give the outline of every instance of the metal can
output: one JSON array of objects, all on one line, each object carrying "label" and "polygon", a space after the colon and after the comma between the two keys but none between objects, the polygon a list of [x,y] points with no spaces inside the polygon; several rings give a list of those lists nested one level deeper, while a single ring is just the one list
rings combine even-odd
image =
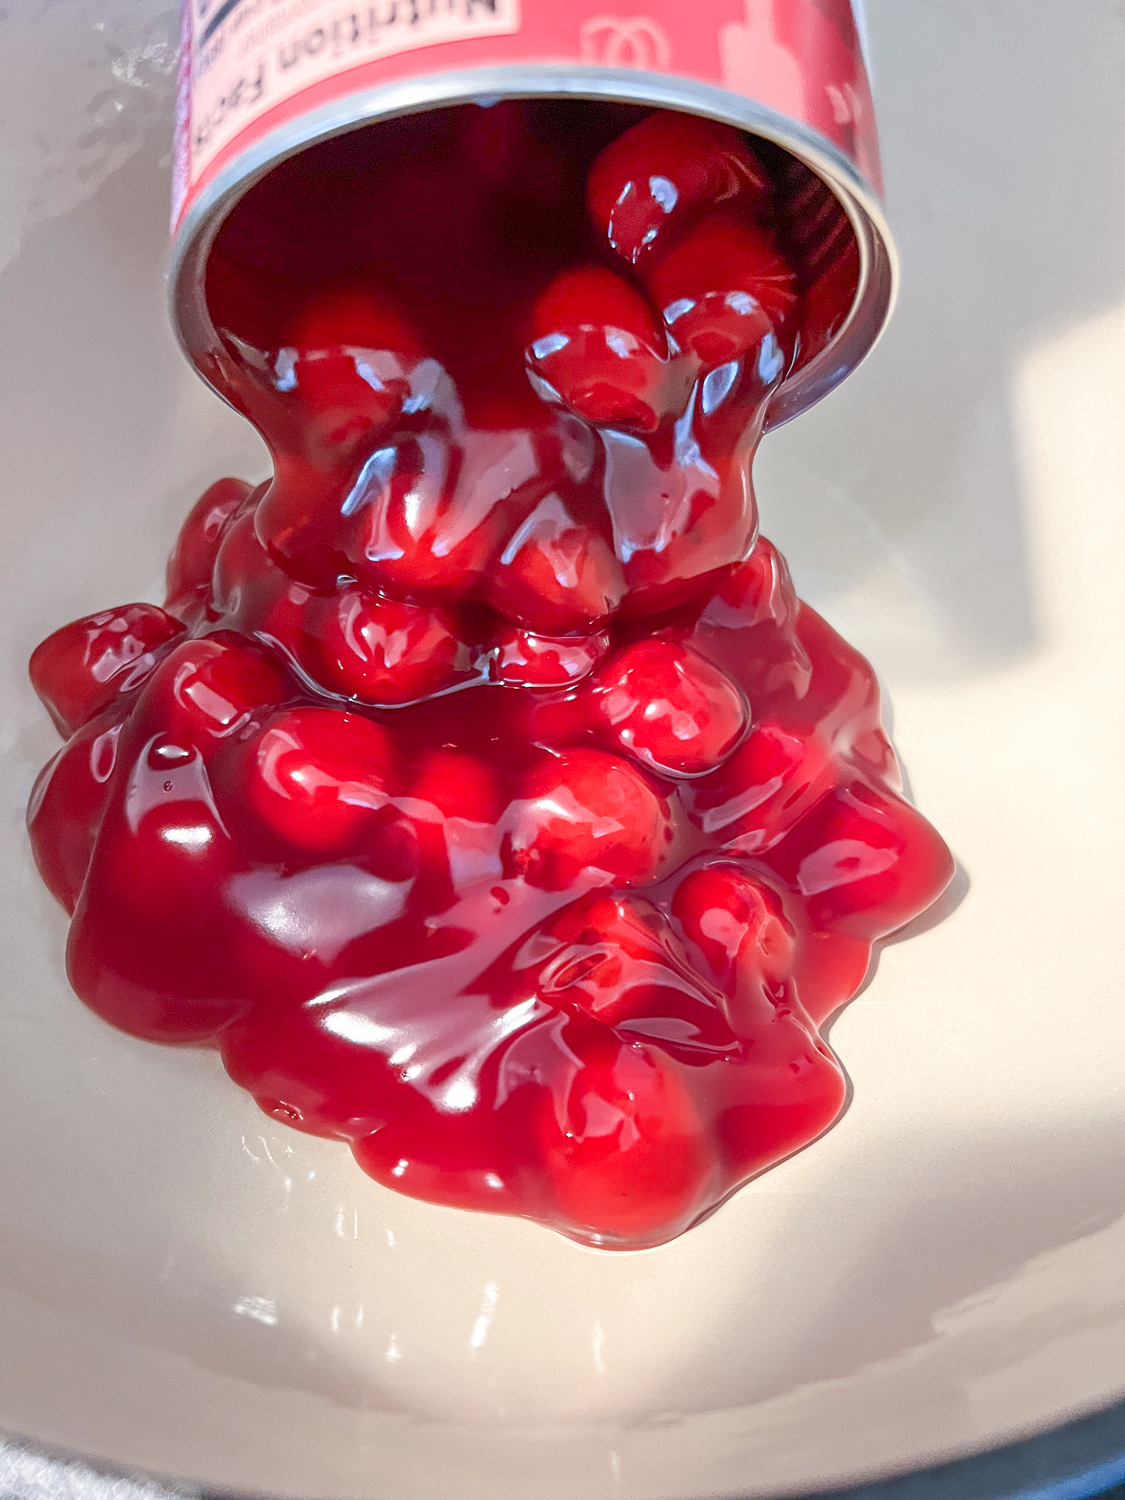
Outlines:
[{"label": "metal can", "polygon": [[220,227],[242,196],[280,162],[328,138],[389,118],[444,106],[504,98],[566,98],[618,102],[686,112],[726,122],[783,149],[793,170],[782,176],[802,228],[806,259],[819,276],[845,253],[857,266],[827,345],[791,372],[771,402],[767,424],[774,427],[811,405],[841,381],[875,344],[892,310],[897,278],[895,250],[882,211],[880,158],[860,14],[852,0],[639,0],[562,0],[182,0],[182,47],[174,168],[170,297],[174,327],[189,358],[203,374],[218,338],[203,294],[208,256]]}]

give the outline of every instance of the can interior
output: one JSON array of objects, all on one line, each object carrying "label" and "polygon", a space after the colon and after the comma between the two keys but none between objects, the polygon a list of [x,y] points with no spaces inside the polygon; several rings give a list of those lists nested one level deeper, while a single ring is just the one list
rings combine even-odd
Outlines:
[{"label": "can interior", "polygon": [[[229,397],[229,359],[274,364],[301,305],[326,284],[376,283],[410,306],[440,360],[464,361],[467,346],[513,318],[513,310],[556,270],[598,254],[582,207],[586,172],[602,147],[652,110],[606,100],[538,98],[459,104],[377,121],[316,142],[273,165],[232,202],[211,240],[202,286],[210,348],[192,351],[204,374]],[[860,284],[861,255],[853,224],[837,196],[808,166],[773,141],[752,135],[750,142],[774,185],[774,234],[796,273],[801,298],[779,405],[799,373],[823,357],[851,316]],[[481,181],[489,187],[485,216],[460,189],[454,147],[470,138]],[[632,269],[612,256],[613,269],[629,277]],[[447,315],[452,291],[458,315]]]}]

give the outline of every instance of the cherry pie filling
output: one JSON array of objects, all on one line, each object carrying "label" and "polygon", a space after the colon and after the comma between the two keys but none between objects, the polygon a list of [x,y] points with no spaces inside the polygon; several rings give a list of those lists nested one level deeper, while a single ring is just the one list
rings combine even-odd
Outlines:
[{"label": "cherry pie filling", "polygon": [[220,479],[189,513],[169,562],[166,605],[128,604],[67,625],[36,648],[30,675],[66,743],[37,781],[28,820],[41,876],[71,915],[67,969],[80,998],[118,1028],[155,1041],[216,1047],[228,1071],[275,1120],[349,1144],[363,1170],[390,1188],[438,1203],[526,1216],[591,1246],[640,1249],[688,1229],[747,1179],[820,1135],[843,1108],[845,1077],[817,1028],[862,984],[874,944],[930,905],[953,872],[947,847],[904,797],[870,666],[795,595],[783,558],[758,533],[750,466],[770,397],[787,373],[820,352],[846,313],[856,276],[854,246],[809,225],[825,208],[813,179],[794,185],[778,154],[715,122],[610,107],[511,102],[438,111],[319,146],[274,171],[231,213],[214,246],[207,295],[221,341],[205,373],[270,441],[275,473],[263,486]]}]

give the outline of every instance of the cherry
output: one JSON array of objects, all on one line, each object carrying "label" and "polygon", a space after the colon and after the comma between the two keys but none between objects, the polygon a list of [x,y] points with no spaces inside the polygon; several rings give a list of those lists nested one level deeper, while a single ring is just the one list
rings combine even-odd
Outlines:
[{"label": "cherry", "polygon": [[495,680],[508,685],[532,687],[562,687],[586,678],[604,655],[610,644],[609,633],[601,632],[586,636],[558,638],[538,635],[511,625],[503,625],[493,639],[494,656],[492,674]]},{"label": "cherry", "polygon": [[718,212],[702,220],[683,240],[658,259],[645,272],[646,285],[679,346],[692,352],[707,369],[721,366],[760,350],[757,362],[761,385],[770,389],[783,374],[784,360],[773,335],[782,335],[792,318],[798,297],[794,272],[777,249],[771,234],[759,226]]},{"label": "cherry", "polygon": [[438,1110],[419,1110],[396,1100],[389,1123],[366,1138],[353,1141],[353,1154],[360,1167],[378,1182],[408,1196],[433,1203],[480,1212],[517,1214],[526,1211],[526,1201],[514,1192],[510,1173],[505,1170],[510,1151],[497,1143],[478,1116],[462,1114],[452,1122]]},{"label": "cherry", "polygon": [[594,683],[597,712],[606,733],[621,747],[661,774],[669,776],[697,776],[716,768],[733,752],[747,725],[749,712],[744,697],[733,681],[693,649],[665,636],[636,642],[613,655],[599,669]]},{"label": "cherry", "polygon": [[303,625],[313,595],[309,587],[291,579],[272,560],[256,536],[252,499],[245,510],[233,520],[221,543],[213,572],[212,600],[208,613],[215,622],[266,643],[314,676],[314,665],[304,660],[307,646]]},{"label": "cherry", "polygon": [[822,799],[769,855],[770,864],[805,901],[812,926],[867,939],[882,938],[906,924],[935,901],[952,879],[955,866],[944,841],[914,807],[898,797],[877,792],[855,780]]},{"label": "cherry", "polygon": [[563,945],[540,970],[537,993],[551,1004],[563,1004],[609,1026],[653,1015],[682,1016],[685,996],[700,990],[700,979],[666,917],[657,906],[638,897],[596,891],[565,908],[547,924],[546,932]]},{"label": "cherry", "polygon": [[184,632],[183,624],[156,606],[142,603],[121,606],[82,618],[51,634],[33,651],[28,668],[32,685],[61,734],[68,735],[108,706],[118,695],[132,691],[144,682],[178,635]]},{"label": "cherry", "polygon": [[279,578],[279,570],[258,538],[256,531],[256,512],[249,507],[231,521],[220,540],[211,577],[212,611],[216,617],[249,621],[261,613],[261,600],[274,598],[284,578]]},{"label": "cherry", "polygon": [[732,127],[688,115],[656,112],[626,131],[602,151],[589,174],[586,197],[592,222],[616,252],[631,264],[641,263],[681,235],[705,209],[735,200],[746,213],[759,213],[769,204],[770,188],[765,173],[743,135]]},{"label": "cherry", "polygon": [[409,786],[409,797],[433,805],[444,818],[457,818],[488,825],[494,824],[501,811],[501,798],[495,779],[485,763],[473,754],[452,749],[438,749],[427,753]]},{"label": "cherry", "polygon": [[506,855],[512,874],[522,874],[530,883],[552,889],[564,889],[589,873],[609,877],[623,886],[643,885],[653,879],[673,836],[668,805],[638,772],[621,759],[596,750],[574,749],[543,755],[524,780],[521,797],[513,806]]},{"label": "cherry", "polygon": [[468,647],[458,638],[458,621],[447,611],[388,600],[355,585],[341,589],[332,598],[313,600],[306,613],[306,630],[317,665],[314,675],[330,689],[373,704],[399,704],[428,697],[471,675]]},{"label": "cherry", "polygon": [[171,736],[187,746],[196,743],[209,748],[219,741],[237,739],[250,723],[255,712],[283,702],[291,693],[285,671],[270,653],[232,634],[223,634],[184,642],[165,658],[144,692],[144,712]]},{"label": "cherry", "polygon": [[544,1098],[538,1121],[539,1142],[550,1188],[565,1230],[587,1242],[608,1247],[619,1244],[635,1248],[658,1243],[685,1229],[702,1209],[713,1170],[702,1124],[678,1068],[655,1048],[620,1044],[609,1036],[577,1036],[567,1042],[575,1060],[553,1084],[552,1093]]},{"label": "cherry", "polygon": [[218,1030],[246,1008],[245,979],[239,972],[230,942],[215,944],[216,930],[230,936],[230,916],[223,903],[224,888],[236,865],[235,851],[200,754],[158,735],[117,778],[71,927],[67,958],[69,979],[80,996],[105,1019],[137,1036],[178,1044],[212,1041]]},{"label": "cherry", "polygon": [[503,230],[524,240],[528,258],[540,256],[569,214],[573,197],[582,190],[581,170],[562,150],[552,134],[538,126],[533,105],[525,100],[506,99],[485,106],[471,105],[459,111],[458,147],[466,170],[484,181],[502,220]]},{"label": "cherry", "polygon": [[543,293],[532,314],[532,338],[526,357],[535,388],[547,401],[558,401],[594,425],[619,426],[643,433],[654,433],[668,413],[682,409],[690,381],[685,372],[669,364],[663,329],[643,296],[622,278],[599,266],[585,266],[562,273]]},{"label": "cherry", "polygon": [[[346,547],[348,524],[343,515],[351,488],[350,470],[328,477],[301,457],[283,453],[278,456],[273,479],[266,487],[253,514],[253,531],[263,550],[292,577],[315,587],[330,587],[347,568]],[[223,567],[236,533],[241,534],[241,523],[236,523],[220,551],[216,571]],[[241,539],[245,562],[253,569],[248,538]]]},{"label": "cherry", "polygon": [[753,542],[757,519],[753,493],[743,473],[725,476],[705,461],[694,430],[681,428],[682,447],[659,461],[647,445],[625,433],[607,430],[598,433],[604,448],[603,499],[612,527],[614,550],[621,562],[625,590],[619,612],[626,617],[643,617],[669,610],[692,598],[701,597],[721,581],[722,571],[743,558]]},{"label": "cherry", "polygon": [[813,1024],[820,1026],[861,988],[870,967],[872,941],[837,932],[813,931],[798,948],[793,978],[803,1007]]},{"label": "cherry", "polygon": [[744,629],[768,620],[781,627],[790,627],[797,616],[798,603],[786,560],[766,538],[759,536],[748,558],[735,567],[720,584],[704,616],[729,621],[734,617]]},{"label": "cherry", "polygon": [[620,566],[611,548],[596,530],[576,518],[561,494],[553,491],[540,502],[511,538],[491,570],[485,591],[489,603],[509,620],[539,635],[589,634],[613,616],[625,591]]},{"label": "cherry", "polygon": [[354,844],[388,800],[393,754],[392,738],[383,727],[359,715],[328,708],[299,707],[287,711],[270,720],[249,748],[247,794],[255,814],[287,843],[312,853],[330,853]]},{"label": "cherry", "polygon": [[111,711],[96,717],[80,728],[43,770],[33,788],[26,817],[37,867],[47,887],[68,912],[72,912],[80,895],[110,789],[110,782],[115,768],[121,723]]},{"label": "cherry", "polygon": [[223,478],[210,486],[192,508],[182,526],[167,566],[165,608],[174,615],[185,618],[193,617],[210,602],[213,569],[216,556],[227,529],[255,492],[250,483],[234,478]]},{"label": "cherry", "polygon": [[832,784],[833,768],[829,748],[817,733],[802,734],[773,718],[762,717],[742,744],[721,768],[691,788],[689,813],[707,837],[719,840],[727,848],[751,855],[771,848]]},{"label": "cherry", "polygon": [[433,433],[394,448],[376,452],[356,481],[344,505],[355,510],[359,523],[346,542],[349,567],[363,582],[401,597],[427,602],[450,602],[471,594],[481,582],[500,543],[510,489],[494,490],[489,483],[490,477],[517,475],[520,483],[537,471],[533,459],[528,457],[526,435],[516,443],[508,433],[487,446],[493,461],[491,468],[482,456],[476,466],[468,461],[478,454],[459,452]]},{"label": "cherry", "polygon": [[275,1120],[312,1134],[345,1141],[383,1122],[410,1103],[410,1091],[374,1048],[359,1046],[347,1039],[346,1006],[278,1007],[268,1028],[245,1021],[226,1028],[221,1039],[223,1064],[231,1078],[254,1095],[261,1108]]},{"label": "cherry", "polygon": [[346,462],[361,444],[371,445],[394,424],[410,394],[409,371],[424,354],[418,336],[398,309],[372,287],[359,284],[326,288],[314,294],[287,329],[279,365],[281,390],[294,386],[305,412],[305,449],[311,459],[332,464]]},{"label": "cherry", "polygon": [[677,887],[671,907],[687,937],[702,952],[720,984],[733,994],[740,981],[763,979],[776,982],[790,976],[795,959],[795,934],[782,912],[780,900],[771,889],[734,866],[715,865],[692,871]]},{"label": "cherry", "polygon": [[253,186],[221,226],[206,290],[220,339],[204,370],[269,442],[275,474],[263,487],[223,479],[191,511],[169,566],[168,613],[133,605],[67,627],[37,651],[32,676],[69,741],[37,782],[27,817],[44,881],[73,914],[67,963],[76,989],[102,1016],[142,1038],[213,1045],[271,1118],[344,1141],[378,1182],[438,1203],[522,1214],[591,1246],[654,1246],[698,1221],[747,1178],[810,1141],[842,1108],[845,1079],[815,1028],[859,987],[875,941],[938,895],[952,864],[935,832],[903,801],[870,667],[796,597],[782,558],[757,535],[751,461],[784,360],[812,358],[848,314],[858,263],[835,200],[793,165],[772,188],[745,137],[726,126],[623,106],[518,101],[427,112],[309,148]]},{"label": "cherry", "polygon": [[832,1124],[846,1104],[847,1084],[839,1065],[799,1009],[763,1000],[757,1008],[750,1046],[745,1050],[733,1102],[717,1117],[716,1144],[728,1166],[742,1180],[769,1167],[812,1141]]},{"label": "cherry", "polygon": [[321,669],[319,655],[314,651],[307,627],[319,594],[308,587],[288,579],[274,570],[269,586],[247,597],[246,605],[237,618],[228,622],[270,648],[283,659],[295,664],[314,682]]}]

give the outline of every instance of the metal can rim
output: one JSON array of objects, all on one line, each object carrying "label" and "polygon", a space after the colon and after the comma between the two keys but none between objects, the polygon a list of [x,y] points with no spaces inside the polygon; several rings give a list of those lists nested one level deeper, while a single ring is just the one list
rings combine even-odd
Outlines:
[{"label": "metal can rim", "polygon": [[857,291],[846,320],[825,349],[783,384],[771,402],[766,425],[774,429],[822,399],[862,362],[878,342],[895,306],[899,276],[897,253],[879,198],[845,154],[817,131],[745,96],[690,78],[637,70],[563,64],[520,64],[456,70],[356,90],[266,134],[225,165],[191,201],[177,229],[168,276],[171,321],[182,350],[205,381],[200,360],[218,339],[204,298],[204,273],[211,245],[228,212],[249,188],[284,160],[321,141],[384,120],[451,105],[503,98],[566,98],[639,104],[694,114],[730,124],[772,142],[799,159],[822,180],[843,207],[855,236],[860,263]]}]

